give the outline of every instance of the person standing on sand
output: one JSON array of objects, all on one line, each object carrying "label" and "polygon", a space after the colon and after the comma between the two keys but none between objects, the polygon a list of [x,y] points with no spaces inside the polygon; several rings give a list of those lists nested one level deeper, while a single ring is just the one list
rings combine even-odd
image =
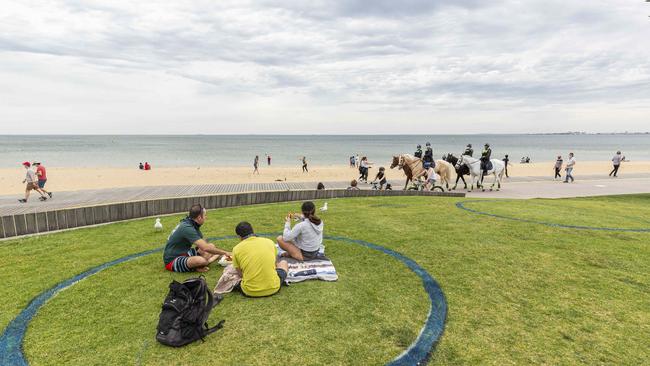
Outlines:
[{"label": "person standing on sand", "polygon": [[509,177],[508,173],[508,169],[509,159],[508,155],[506,154],[503,160],[504,164],[505,173],[506,177]]},{"label": "person standing on sand", "polygon": [[47,181],[47,176],[45,167],[39,162],[34,162],[33,164],[36,168],[36,173],[38,180],[38,187],[40,191],[46,194],[51,198],[52,198],[52,193],[45,190],[44,188]]},{"label": "person standing on sand", "polygon": [[558,156],[554,166],[555,173],[554,180],[558,178],[562,179],[561,178],[561,176],[560,172],[562,167],[563,161],[563,160],[561,156]]},{"label": "person standing on sand", "polygon": [[41,195],[40,200],[45,201],[47,198],[40,188],[38,188],[37,177],[34,171],[30,168],[31,164],[28,162],[24,162],[23,165],[26,170],[26,177],[23,181],[23,183],[26,183],[25,195],[24,199],[17,200],[22,203],[26,203],[29,197],[31,190],[36,190]]},{"label": "person standing on sand", "polygon": [[355,157],[355,162],[357,169],[360,165],[360,161],[359,154],[356,154]]},{"label": "person standing on sand", "polygon": [[308,173],[307,161],[305,156],[303,156],[302,159],[302,172],[304,173]]},{"label": "person standing on sand", "polygon": [[259,161],[259,157],[260,156],[256,155],[254,161],[254,170],[253,174],[257,173],[259,176],[259,169],[258,171]]},{"label": "person standing on sand", "polygon": [[267,154],[267,165],[270,166],[271,164],[271,155],[269,154]]},{"label": "person standing on sand", "polygon": [[617,173],[619,169],[621,163],[624,159],[625,158],[621,155],[621,151],[617,151],[616,154],[612,159],[613,165],[613,169],[609,174],[609,176],[617,177]]},{"label": "person standing on sand", "polygon": [[569,179],[570,179],[572,183],[574,182],[574,178],[572,174],[576,162],[575,160],[573,152],[569,153],[569,158],[567,162],[565,170],[566,172],[564,183],[568,183]]}]

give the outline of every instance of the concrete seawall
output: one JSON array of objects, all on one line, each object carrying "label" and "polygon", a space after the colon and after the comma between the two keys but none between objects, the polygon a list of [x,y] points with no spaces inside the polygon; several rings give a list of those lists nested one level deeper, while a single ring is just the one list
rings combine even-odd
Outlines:
[{"label": "concrete seawall", "polygon": [[324,190],[264,191],[257,192],[236,193],[168,198],[122,202],[83,207],[75,207],[43,212],[9,215],[0,218],[0,238],[6,238],[47,232],[153,216],[186,212],[192,204],[199,203],[208,209],[293,201],[355,197],[400,196],[424,196],[465,197],[464,193],[408,191],[348,190],[343,189]]}]

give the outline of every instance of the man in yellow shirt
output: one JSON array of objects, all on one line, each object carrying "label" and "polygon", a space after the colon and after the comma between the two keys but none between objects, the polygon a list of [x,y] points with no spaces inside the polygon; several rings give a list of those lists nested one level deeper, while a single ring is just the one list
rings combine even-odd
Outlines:
[{"label": "man in yellow shirt", "polygon": [[277,255],[277,249],[274,243],[270,239],[257,237],[254,233],[253,229],[250,223],[246,222],[240,222],[236,227],[235,231],[242,241],[235,246],[232,252],[233,265],[240,273],[242,277],[241,288],[242,292],[247,296],[254,297],[262,297],[272,295],[279,291],[281,285],[285,280],[287,276],[288,266],[285,260],[276,261]]}]

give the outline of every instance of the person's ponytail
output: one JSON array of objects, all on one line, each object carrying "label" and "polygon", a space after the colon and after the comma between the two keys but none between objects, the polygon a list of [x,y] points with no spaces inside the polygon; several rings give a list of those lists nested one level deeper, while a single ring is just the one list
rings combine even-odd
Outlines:
[{"label": "person's ponytail", "polygon": [[315,207],[314,203],[310,201],[307,201],[302,204],[302,210],[303,216],[311,222],[316,225],[320,225],[322,221],[319,217],[315,215]]}]

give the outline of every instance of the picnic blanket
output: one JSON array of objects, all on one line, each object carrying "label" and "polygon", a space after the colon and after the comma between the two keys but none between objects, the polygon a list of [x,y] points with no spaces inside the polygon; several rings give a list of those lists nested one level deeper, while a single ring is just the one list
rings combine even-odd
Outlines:
[{"label": "picnic blanket", "polygon": [[338,281],[338,276],[336,270],[331,260],[324,256],[321,256],[316,259],[307,261],[298,261],[292,258],[285,258],[288,264],[288,272],[286,280],[287,283],[295,283],[315,279],[326,281]]}]

